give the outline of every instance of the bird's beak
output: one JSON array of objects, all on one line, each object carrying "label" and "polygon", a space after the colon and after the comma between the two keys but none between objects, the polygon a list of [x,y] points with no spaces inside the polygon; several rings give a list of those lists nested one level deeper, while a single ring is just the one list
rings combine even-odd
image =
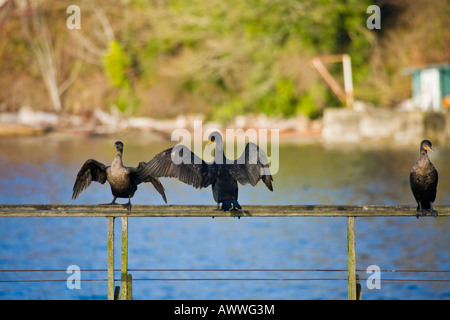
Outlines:
[{"label": "bird's beak", "polygon": [[430,151],[434,152],[434,151],[431,147],[427,146],[425,148],[426,150],[430,150]]},{"label": "bird's beak", "polygon": [[212,140],[208,141],[208,145],[214,142],[210,141]]}]

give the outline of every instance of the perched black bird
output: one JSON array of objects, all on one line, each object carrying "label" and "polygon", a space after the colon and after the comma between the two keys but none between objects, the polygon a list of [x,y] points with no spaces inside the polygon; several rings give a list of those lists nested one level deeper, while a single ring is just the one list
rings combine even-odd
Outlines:
[{"label": "perched black bird", "polygon": [[107,166],[97,160],[91,159],[86,161],[78,173],[73,189],[72,199],[76,199],[81,193],[84,190],[90,185],[93,180],[103,184],[107,181],[109,182],[114,198],[110,204],[115,204],[116,198],[128,198],[129,200],[127,204],[121,205],[128,210],[131,210],[131,197],[133,197],[138,185],[142,182],[151,182],[155,188],[161,195],[167,204],[167,201],[164,190],[164,188],[158,178],[151,175],[145,175],[145,178],[137,178],[139,171],[143,169],[145,162],[140,162],[138,167],[127,167],[123,166],[122,158],[123,150],[123,143],[119,141],[115,142],[116,155],[112,162],[111,166]]},{"label": "perched black bird", "polygon": [[[223,151],[223,143],[221,134],[216,131],[209,135],[209,143],[215,143],[214,158],[213,162],[207,163],[185,146],[179,145],[161,152],[145,165],[144,169],[140,170],[139,177],[145,178],[148,174],[157,177],[173,177],[196,188],[205,188],[212,184],[212,190],[214,199],[217,203],[217,207],[215,210],[221,210],[225,211],[242,209],[238,202],[238,182],[244,185],[249,183],[254,187],[261,178],[269,190],[273,191],[272,183],[273,179],[270,172],[266,154],[256,144],[249,142],[240,158],[236,160],[231,160],[226,158]],[[220,203],[222,203],[222,208],[220,209]]]},{"label": "perched black bird", "polygon": [[415,163],[410,172],[410,186],[413,194],[418,204],[416,212],[416,217],[418,218],[429,213],[434,216],[437,216],[437,211],[433,209],[433,202],[435,201],[438,181],[438,172],[430,161],[427,152],[428,150],[433,151],[431,142],[427,140],[422,140],[420,147],[420,159]]}]

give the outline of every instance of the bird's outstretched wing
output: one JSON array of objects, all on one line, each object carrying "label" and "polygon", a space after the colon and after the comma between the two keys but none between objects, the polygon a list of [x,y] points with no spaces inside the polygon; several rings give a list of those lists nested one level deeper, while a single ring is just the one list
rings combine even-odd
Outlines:
[{"label": "bird's outstretched wing", "polygon": [[181,145],[176,146],[163,151],[162,151],[146,164],[144,168],[139,172],[138,177],[140,180],[145,179],[149,176],[160,177],[173,177],[196,188],[202,188],[206,187],[212,183],[212,173],[213,168],[204,161],[185,146]]},{"label": "bird's outstretched wing", "polygon": [[240,158],[236,159],[231,163],[226,165],[227,169],[236,180],[243,185],[248,184],[255,186],[261,178],[269,190],[273,191],[272,183],[273,179],[270,172],[269,166],[269,162],[265,153],[259,146],[251,142],[249,142],[246,147]]},{"label": "bird's outstretched wing", "polygon": [[107,174],[106,172],[107,166],[102,163],[98,161],[93,159],[88,159],[81,168],[77,175],[77,177],[73,188],[73,192],[72,199],[76,199],[80,195],[82,191],[89,187],[92,181],[96,181],[102,184],[104,184],[107,178]]},{"label": "bird's outstretched wing", "polygon": [[140,182],[148,182],[152,183],[154,187],[161,195],[166,204],[167,203],[167,199],[165,194],[165,190],[159,179],[151,174],[143,175],[139,179],[139,174],[143,171],[146,165],[146,163],[144,162],[140,162],[137,168],[131,168],[131,174],[135,176],[139,181]]}]

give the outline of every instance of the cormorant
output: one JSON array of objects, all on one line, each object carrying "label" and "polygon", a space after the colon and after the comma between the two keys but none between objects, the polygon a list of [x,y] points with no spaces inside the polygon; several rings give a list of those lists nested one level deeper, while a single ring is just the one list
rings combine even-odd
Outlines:
[{"label": "cormorant", "polygon": [[[272,183],[273,179],[270,172],[266,154],[255,144],[251,142],[247,144],[241,157],[236,160],[230,160],[225,157],[223,150],[222,134],[216,131],[209,135],[209,144],[215,143],[214,162],[207,163],[195,154],[188,148],[182,145],[178,145],[163,151],[150,160],[140,172],[138,177],[144,178],[148,175],[152,175],[156,177],[173,177],[196,188],[205,188],[212,184],[212,190],[214,199],[217,203],[217,207],[215,210],[221,210],[225,211],[242,209],[238,202],[238,182],[244,185],[249,183],[254,187],[261,178],[270,191],[273,191]],[[220,203],[222,203],[222,208],[220,209]]]},{"label": "cormorant", "polygon": [[415,163],[410,172],[410,186],[413,194],[418,204],[416,212],[416,217],[418,218],[429,213],[434,216],[437,216],[437,211],[433,209],[433,202],[435,201],[438,181],[438,172],[430,161],[427,152],[428,150],[433,151],[431,142],[427,140],[423,140],[420,145],[420,159]]},{"label": "cormorant", "polygon": [[143,178],[137,178],[138,174],[145,164],[145,162],[140,162],[138,167],[127,167],[123,166],[122,158],[123,150],[123,143],[120,141],[115,142],[116,155],[111,164],[111,166],[107,166],[97,160],[91,159],[86,161],[78,173],[73,189],[72,199],[76,199],[81,193],[84,190],[90,185],[93,180],[103,184],[108,181],[110,185],[112,193],[114,197],[110,205],[115,204],[116,198],[128,198],[129,200],[127,204],[121,205],[128,210],[131,210],[131,199],[137,189],[137,185],[143,182],[151,182],[155,188],[161,195],[167,204],[167,201],[164,190],[164,188],[158,178],[151,175],[147,175]]}]

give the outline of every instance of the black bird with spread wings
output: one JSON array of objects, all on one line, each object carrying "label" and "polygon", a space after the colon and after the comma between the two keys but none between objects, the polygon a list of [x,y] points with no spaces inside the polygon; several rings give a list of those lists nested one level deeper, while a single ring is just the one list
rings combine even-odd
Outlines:
[{"label": "black bird with spread wings", "polygon": [[72,199],[78,198],[82,191],[89,187],[93,180],[102,184],[108,181],[114,198],[110,204],[111,205],[115,204],[116,198],[129,198],[128,203],[122,206],[128,210],[131,210],[131,198],[137,190],[137,185],[143,182],[151,182],[155,188],[161,195],[167,204],[164,188],[158,178],[151,175],[146,175],[142,178],[138,178],[138,173],[144,168],[145,162],[140,162],[138,167],[125,167],[122,162],[123,146],[122,142],[118,141],[115,143],[116,155],[112,162],[111,166],[107,166],[97,160],[91,159],[86,161],[78,173],[73,189]]},{"label": "black bird with spread wings", "polygon": [[427,152],[428,150],[433,151],[431,142],[428,140],[422,140],[420,147],[420,158],[413,166],[410,172],[410,186],[413,194],[418,204],[416,212],[416,217],[418,218],[429,213],[434,216],[437,216],[437,211],[433,209],[433,203],[436,197],[438,180],[438,173],[434,166],[430,161]]},{"label": "black bird with spread wings", "polygon": [[212,184],[212,190],[214,199],[217,203],[217,208],[214,210],[220,210],[220,203],[222,203],[222,211],[242,209],[238,202],[238,188],[237,181],[243,185],[249,184],[255,186],[261,179],[270,191],[273,191],[272,183],[273,179],[270,172],[267,156],[264,151],[255,144],[251,142],[248,143],[241,157],[236,160],[227,159],[224,154],[222,136],[219,132],[215,131],[209,135],[209,143],[215,143],[214,161],[210,163],[206,162],[192,152],[187,146],[179,145],[161,152],[148,162],[143,169],[139,171],[138,179],[145,179],[149,175],[157,177],[173,177],[196,188],[205,188]]}]

